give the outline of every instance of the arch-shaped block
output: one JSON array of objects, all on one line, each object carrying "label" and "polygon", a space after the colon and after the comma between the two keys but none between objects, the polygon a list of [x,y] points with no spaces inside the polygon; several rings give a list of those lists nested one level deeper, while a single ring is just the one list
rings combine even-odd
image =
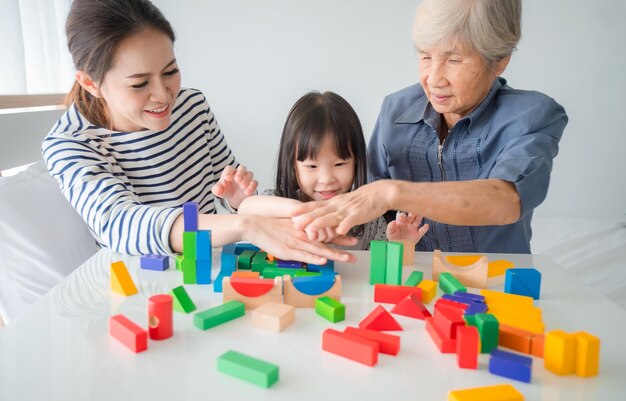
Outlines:
[{"label": "arch-shaped block", "polygon": [[461,284],[471,287],[485,289],[488,285],[488,259],[485,255],[481,255],[471,264],[476,255],[472,256],[463,256],[464,259],[456,259],[464,264],[461,265],[454,264],[448,261],[456,258],[444,258],[440,250],[433,251],[433,265],[432,274],[433,280],[438,281],[440,273],[447,272],[451,273]]}]

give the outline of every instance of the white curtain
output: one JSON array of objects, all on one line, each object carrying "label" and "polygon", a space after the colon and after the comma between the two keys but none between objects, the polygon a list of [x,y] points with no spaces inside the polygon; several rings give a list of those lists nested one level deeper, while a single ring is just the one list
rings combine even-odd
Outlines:
[{"label": "white curtain", "polygon": [[74,80],[73,64],[67,48],[64,26],[71,2],[71,0],[0,0],[0,95],[68,92]]}]

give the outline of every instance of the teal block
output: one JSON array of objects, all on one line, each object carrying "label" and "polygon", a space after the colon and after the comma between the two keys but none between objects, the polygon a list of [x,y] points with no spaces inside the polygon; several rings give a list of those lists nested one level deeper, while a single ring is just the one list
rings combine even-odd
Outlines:
[{"label": "teal block", "polygon": [[236,300],[232,300],[225,303],[195,314],[193,324],[198,328],[202,330],[206,330],[242,316],[245,314],[245,304]]},{"label": "teal block", "polygon": [[397,242],[387,242],[386,261],[386,270],[385,283],[395,285],[401,285],[402,275],[402,268],[403,252],[404,244]]},{"label": "teal block", "polygon": [[268,388],[278,381],[279,377],[279,368],[277,365],[231,350],[218,357],[217,370],[222,373],[227,374],[258,386]]},{"label": "teal block", "polygon": [[386,241],[380,241],[374,240],[370,242],[370,284],[384,284],[386,279],[387,248],[387,244]]}]

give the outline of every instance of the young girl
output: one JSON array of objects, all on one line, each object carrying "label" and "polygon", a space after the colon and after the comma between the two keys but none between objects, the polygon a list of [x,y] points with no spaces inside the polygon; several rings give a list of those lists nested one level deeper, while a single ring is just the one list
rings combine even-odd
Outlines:
[{"label": "young girl", "polygon": [[64,195],[86,222],[99,243],[118,252],[137,255],[150,253],[167,254],[182,251],[182,203],[196,201],[200,208],[199,229],[212,229],[214,246],[241,240],[250,241],[281,258],[324,263],[326,258],[344,261],[352,261],[354,256],[307,238],[304,232],[295,230],[290,222],[258,216],[215,215],[214,195],[220,196],[236,209],[243,199],[254,192],[257,184],[243,166],[239,165],[226,143],[209,105],[200,91],[180,88],[181,78],[173,48],[175,36],[170,24],[156,7],[147,0],[74,0],[66,24],[68,46],[76,67],[76,82],[68,98],[68,109],[42,143],[43,155],[51,175],[58,181]]},{"label": "young girl", "polygon": [[[286,218],[291,216],[293,210],[303,202],[325,200],[356,189],[366,183],[367,170],[365,142],[360,122],[354,110],[344,98],[332,92],[311,92],[299,99],[289,113],[282,134],[279,153],[275,188],[266,192],[269,196],[256,196],[245,198],[238,209],[241,214],[255,214]],[[414,245],[428,231],[428,225],[419,226],[422,220],[414,215],[399,213],[396,219],[387,225],[383,217],[354,228],[348,234],[356,239],[350,245],[355,249],[368,249],[371,240],[387,239],[397,241],[405,241]],[[309,238],[324,242],[333,240],[336,236],[333,229],[324,229],[309,234]]]}]

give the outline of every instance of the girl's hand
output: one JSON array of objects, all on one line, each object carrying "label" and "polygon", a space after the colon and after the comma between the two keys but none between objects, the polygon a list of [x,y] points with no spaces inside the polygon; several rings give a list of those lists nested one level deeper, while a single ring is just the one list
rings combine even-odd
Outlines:
[{"label": "girl's hand", "polygon": [[429,225],[425,224],[420,227],[423,218],[410,213],[408,214],[399,211],[396,216],[396,220],[392,221],[388,224],[386,233],[389,241],[407,241],[416,244],[425,234],[429,230]]},{"label": "girl's hand", "polygon": [[237,209],[243,200],[247,197],[251,195],[256,191],[258,184],[257,180],[253,180],[253,173],[248,171],[245,166],[241,165],[236,169],[231,166],[225,167],[218,182],[212,187],[212,191],[215,196],[225,199],[233,208]]}]

